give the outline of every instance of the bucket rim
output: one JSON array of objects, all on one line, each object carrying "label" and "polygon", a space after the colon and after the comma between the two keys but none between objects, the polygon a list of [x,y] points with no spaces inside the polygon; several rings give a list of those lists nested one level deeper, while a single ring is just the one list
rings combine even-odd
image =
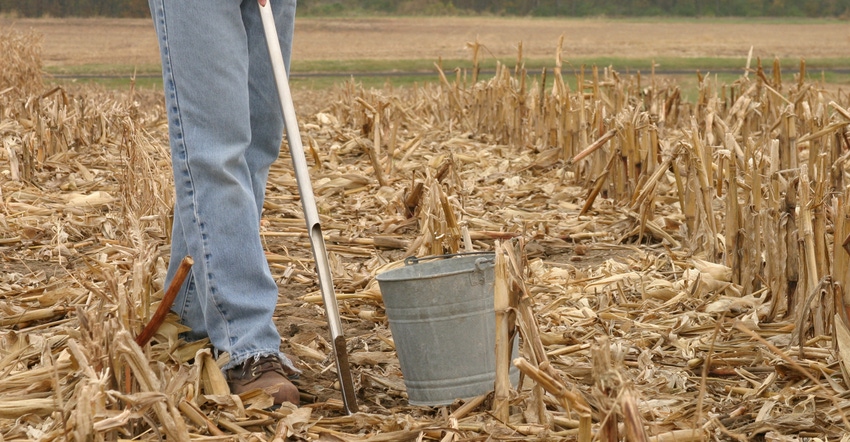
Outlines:
[{"label": "bucket rim", "polygon": [[472,252],[464,252],[447,254],[437,255],[431,255],[423,257],[411,256],[405,258],[404,262],[405,266],[417,264],[424,260],[445,259],[460,258],[473,256],[477,255],[482,256],[491,256],[495,257],[495,251],[474,251]]},{"label": "bucket rim", "polygon": [[[383,272],[376,275],[376,280],[380,282],[390,282],[429,279],[466,273],[476,270],[471,268],[458,269],[450,272],[441,273],[437,275],[426,275],[401,277],[397,276],[412,267],[417,266],[437,265],[438,263],[434,261],[422,262],[417,262],[421,260],[445,258],[445,260],[439,262],[445,262],[457,259],[461,260],[475,257],[485,259],[489,257],[495,258],[495,252],[472,252],[468,253],[464,253],[441,255],[434,255],[420,258],[412,257],[405,259],[405,266],[392,269]],[[412,264],[407,263],[410,258],[413,258],[418,261]],[[491,262],[489,266],[495,266],[495,262]]]}]

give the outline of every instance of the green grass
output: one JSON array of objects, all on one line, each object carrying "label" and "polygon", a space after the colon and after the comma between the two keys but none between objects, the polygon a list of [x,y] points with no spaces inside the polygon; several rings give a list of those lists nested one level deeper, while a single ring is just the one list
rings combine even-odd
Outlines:
[{"label": "green grass", "polygon": [[[69,85],[73,84],[84,85],[88,84],[93,85],[97,85],[105,89],[122,90],[128,90],[133,82],[128,78],[81,78],[69,79],[63,78],[54,80],[54,84]],[[136,89],[151,89],[162,90],[162,82],[161,78],[151,78],[145,77],[143,78],[137,78],[135,84]]]},{"label": "green grass", "polygon": [[138,75],[159,75],[161,71],[160,65],[144,65],[140,66],[134,65],[108,64],[87,64],[83,65],[57,66],[46,67],[45,72],[51,75],[64,76],[77,76],[81,77],[90,76],[125,76],[129,78],[135,73]]},{"label": "green grass", "polygon": [[[434,64],[439,62],[450,81],[454,79],[456,70],[466,73],[468,80],[471,76],[472,61],[467,59],[448,59],[444,60],[413,59],[409,60],[361,60],[293,61],[291,87],[318,90],[327,89],[353,79],[367,88],[381,88],[388,84],[399,87],[440,81]],[[704,75],[718,75],[721,82],[732,82],[743,74],[746,58],[630,58],[596,57],[566,59],[562,68],[565,77],[575,88],[575,75],[584,67],[586,79],[591,77],[593,65],[602,68],[611,66],[622,75],[641,73],[647,81],[654,62],[657,73],[673,76],[680,81],[683,93],[688,98],[695,98],[697,70]],[[64,67],[51,67],[46,70],[49,75],[64,76],[52,80],[58,83],[93,83],[108,88],[129,89],[135,72],[137,88],[161,88],[160,67],[156,65],[137,66],[121,65],[81,65]],[[808,78],[813,81],[821,81],[823,69],[850,68],[850,58],[827,58],[806,60]],[[543,69],[547,69],[547,82],[550,87],[554,60],[544,59],[527,59],[523,61],[531,81],[538,80]],[[503,58],[485,57],[480,60],[481,78],[485,79],[492,75],[499,63],[513,69],[517,58]],[[790,82],[799,71],[800,59],[780,59],[783,81]],[[834,84],[850,85],[850,73],[825,72],[823,81]],[[762,66],[770,78],[773,67],[773,60],[762,60]],[[757,61],[751,60],[751,69],[755,69]]]},{"label": "green grass", "polygon": [[[649,72],[654,62],[657,70],[685,70],[707,72],[715,70],[743,70],[746,65],[746,58],[711,58],[707,57],[691,58],[675,58],[671,57],[649,58],[596,57],[592,58],[566,58],[561,69],[565,72],[572,72],[584,66],[589,70],[595,65],[601,68],[611,66],[619,72],[637,71]],[[303,73],[355,73],[362,74],[375,73],[408,72],[435,73],[435,64],[440,63],[443,69],[447,73],[457,68],[471,70],[474,64],[468,59],[457,59],[433,60],[413,59],[411,60],[358,60],[336,61],[293,61],[292,68],[294,74]],[[850,68],[850,57],[842,58],[808,59],[806,63],[808,69]],[[494,70],[498,64],[513,67],[517,64],[516,58],[501,58],[485,57],[480,60],[479,67],[483,70]],[[545,68],[550,69],[554,67],[554,59],[526,59],[522,62],[529,72]],[[782,70],[799,70],[800,59],[785,58],[779,60]],[[762,60],[762,65],[765,70],[772,70],[773,59]],[[751,68],[755,68],[758,60],[752,59]]]},{"label": "green grass", "polygon": [[137,88],[162,88],[161,71],[160,65],[151,65],[139,66],[108,64],[88,64],[90,65],[53,66],[45,68],[46,81],[62,85],[73,84],[95,84],[110,89],[129,89],[135,76],[135,83]]}]

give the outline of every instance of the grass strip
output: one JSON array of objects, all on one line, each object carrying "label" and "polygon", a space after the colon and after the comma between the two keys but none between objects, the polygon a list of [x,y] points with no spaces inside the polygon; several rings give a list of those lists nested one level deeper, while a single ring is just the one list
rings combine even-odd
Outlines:
[{"label": "grass strip", "polygon": [[[450,74],[458,70],[469,72],[474,68],[471,60],[461,59],[430,60],[424,59],[379,60],[366,59],[362,60],[293,60],[291,82],[293,86],[312,89],[325,89],[353,78],[367,87],[382,87],[387,84],[402,86],[437,81],[435,65],[439,64],[446,73]],[[697,73],[736,76],[743,74],[746,63],[746,58],[717,58],[705,57],[683,58],[664,57],[656,58],[595,57],[585,58],[565,59],[562,70],[567,78],[584,68],[588,74],[594,65],[601,68],[610,67],[622,74],[637,74],[648,75],[654,66],[659,75],[687,77]],[[108,88],[128,88],[135,75],[137,87],[161,87],[160,65],[145,65],[139,66],[108,64],[88,64],[90,65],[52,66],[45,69],[47,75],[57,82],[96,83]],[[807,75],[811,78],[837,84],[850,84],[850,58],[823,58],[806,60]],[[538,78],[545,67],[551,73],[554,66],[554,59],[523,59],[524,66],[532,79]],[[485,58],[480,61],[479,68],[485,77],[494,71],[499,64],[514,68],[517,62],[515,58]],[[779,59],[784,78],[799,73],[800,59]],[[766,72],[773,72],[773,59],[761,61]],[[755,69],[758,60],[752,60],[750,68]]]}]

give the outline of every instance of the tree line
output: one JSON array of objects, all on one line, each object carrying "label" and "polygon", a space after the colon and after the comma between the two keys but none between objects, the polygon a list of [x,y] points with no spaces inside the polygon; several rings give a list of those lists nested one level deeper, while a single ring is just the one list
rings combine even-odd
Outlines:
[{"label": "tree line", "polygon": [[7,14],[28,17],[67,17],[71,16],[82,17],[150,17],[148,0],[16,0],[0,0],[0,14]]},{"label": "tree line", "polygon": [[416,13],[415,9],[446,14],[486,14],[528,16],[571,16],[576,17],[599,16],[622,17],[648,16],[733,17],[758,17],[762,16],[785,17],[833,17],[850,18],[850,0],[299,0],[299,8],[311,10],[355,8],[367,11],[379,11],[391,13]]},{"label": "tree line", "polygon": [[[789,17],[846,17],[850,12],[850,0],[491,0],[455,0],[451,3],[459,9],[479,12],[502,13],[513,15],[554,16],[683,16],[751,17],[766,16]],[[390,1],[388,0],[367,0],[371,1]]]},{"label": "tree line", "polygon": [[[632,17],[636,16],[747,17],[769,16],[778,17],[831,17],[850,18],[850,0],[299,0],[299,15],[389,14],[418,15],[461,15],[482,14],[528,16],[569,16],[580,17],[593,16]],[[0,14],[33,17],[99,16],[106,17],[149,17],[148,0],[0,0]]]}]

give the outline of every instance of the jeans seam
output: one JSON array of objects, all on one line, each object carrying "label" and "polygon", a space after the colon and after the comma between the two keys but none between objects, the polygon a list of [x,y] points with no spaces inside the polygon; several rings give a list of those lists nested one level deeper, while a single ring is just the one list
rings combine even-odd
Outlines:
[{"label": "jeans seam", "polygon": [[[176,143],[184,158],[181,160],[182,172],[187,174],[193,216],[197,222],[197,228],[201,238],[202,257],[205,269],[209,267],[209,256],[206,237],[204,230],[204,224],[201,220],[201,215],[198,211],[198,205],[195,199],[197,194],[192,177],[189,158],[189,152],[185,144],[185,134],[183,130],[180,102],[177,92],[177,83],[174,76],[170,49],[168,45],[168,31],[164,0],[160,0],[158,4],[161,10],[162,42],[164,49],[164,55],[168,60],[164,67],[164,71],[173,90],[169,91],[173,98],[175,117],[179,123],[175,131],[178,139]],[[203,276],[207,290],[217,313],[222,320],[225,338],[232,345],[232,335],[229,322],[226,316],[221,310],[212,281],[212,275],[205,271]],[[172,156],[172,162],[176,161]]]}]

